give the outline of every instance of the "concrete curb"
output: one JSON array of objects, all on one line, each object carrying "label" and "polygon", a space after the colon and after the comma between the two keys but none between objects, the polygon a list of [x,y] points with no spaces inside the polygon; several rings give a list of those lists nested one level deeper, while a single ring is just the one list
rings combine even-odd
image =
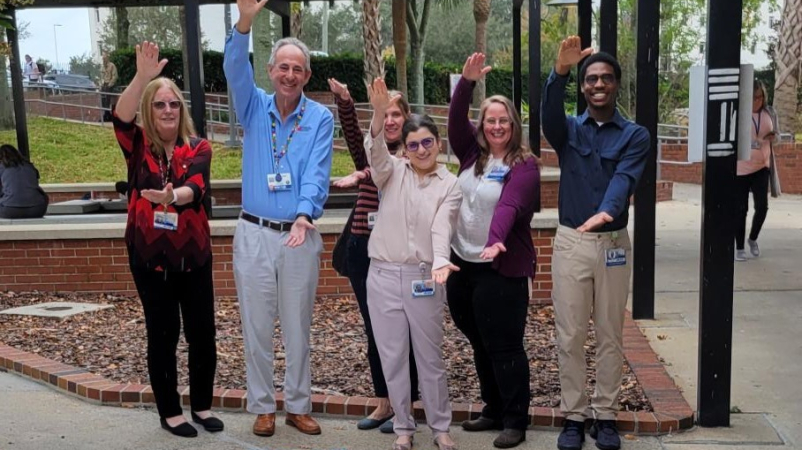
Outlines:
[{"label": "concrete curb", "polygon": [[[654,408],[654,412],[636,412],[620,411],[616,421],[620,432],[641,435],[657,435],[670,433],[691,428],[694,423],[694,413],[666,371],[631,317],[627,314],[624,327],[624,349],[625,357]],[[155,406],[155,400],[151,387],[147,385],[117,383],[83,369],[65,364],[0,343],[0,369],[15,373],[47,385],[91,403],[114,406]],[[377,400],[373,398],[323,395],[313,394],[312,399],[314,413],[362,418],[376,408]],[[245,412],[247,391],[242,390],[215,388],[213,395],[213,408]],[[563,426],[563,417],[559,409],[543,407],[530,407],[529,413],[531,426],[559,428]],[[460,422],[478,417],[483,409],[481,404],[452,403],[452,422]],[[414,417],[419,420],[425,419],[422,403],[418,401],[414,405]],[[183,405],[189,406],[189,387],[179,385]],[[283,393],[276,394],[278,411],[284,411]]]}]

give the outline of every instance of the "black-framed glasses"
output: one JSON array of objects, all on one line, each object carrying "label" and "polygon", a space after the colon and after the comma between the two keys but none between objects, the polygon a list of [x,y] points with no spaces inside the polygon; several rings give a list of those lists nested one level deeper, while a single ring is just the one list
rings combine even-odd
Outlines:
[{"label": "black-framed glasses", "polygon": [[435,142],[435,138],[431,137],[429,138],[425,138],[420,141],[415,141],[407,142],[405,146],[406,146],[407,151],[412,152],[417,152],[421,146],[428,150],[434,146]]},{"label": "black-framed glasses", "polygon": [[600,79],[604,85],[612,85],[615,81],[615,76],[612,74],[602,74],[601,76],[597,75],[587,75],[583,81],[588,85],[596,85]]},{"label": "black-framed glasses", "polygon": [[163,110],[169,105],[170,109],[176,110],[181,108],[182,104],[179,100],[174,100],[170,101],[153,101],[152,104],[153,107],[158,110]]}]

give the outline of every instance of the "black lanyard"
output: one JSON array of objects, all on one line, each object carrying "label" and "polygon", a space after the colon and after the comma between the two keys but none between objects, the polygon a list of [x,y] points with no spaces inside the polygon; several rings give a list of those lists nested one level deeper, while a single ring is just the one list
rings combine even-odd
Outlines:
[{"label": "black lanyard", "polygon": [[762,120],[762,114],[763,110],[761,109],[758,114],[758,119],[756,122],[754,116],[752,117],[753,125],[755,126],[756,132],[756,137],[759,137],[760,133],[760,128]]}]

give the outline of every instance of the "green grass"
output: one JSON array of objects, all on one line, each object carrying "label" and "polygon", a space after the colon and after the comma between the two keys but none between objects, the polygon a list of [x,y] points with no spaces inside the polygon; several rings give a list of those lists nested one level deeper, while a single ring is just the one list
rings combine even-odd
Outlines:
[{"label": "green grass", "polygon": [[[40,172],[41,183],[53,183],[112,182],[126,179],[126,168],[122,154],[110,127],[75,123],[40,117],[32,117],[27,120],[32,161]],[[239,149],[227,149],[222,144],[212,143],[214,154],[212,161],[211,174],[212,179],[237,179],[241,177],[241,153]],[[344,176],[355,170],[350,156],[343,152],[336,152],[334,156],[332,176]],[[10,143],[16,146],[16,132],[12,130],[0,131],[0,143]]]}]

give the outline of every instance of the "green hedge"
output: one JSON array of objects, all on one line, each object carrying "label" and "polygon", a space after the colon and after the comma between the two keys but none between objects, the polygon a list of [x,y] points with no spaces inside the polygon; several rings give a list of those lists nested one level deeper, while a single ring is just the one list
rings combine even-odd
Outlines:
[{"label": "green hedge", "polygon": [[[367,102],[367,92],[363,80],[363,61],[361,56],[353,55],[342,55],[331,57],[312,57],[312,74],[307,91],[328,91],[327,79],[333,77],[348,85],[351,93],[357,102]],[[449,99],[449,74],[462,72],[459,65],[444,65],[427,62],[424,66],[425,103],[430,104],[447,104]],[[204,87],[206,92],[225,92],[226,84],[223,68],[223,53],[215,51],[203,51],[204,75]],[[121,86],[127,85],[134,76],[136,69],[135,49],[123,49],[112,53],[110,57],[117,67]],[[512,70],[496,68],[487,75],[486,83],[488,96],[496,94],[512,97]],[[182,62],[183,56],[181,50],[169,49],[160,49],[161,56],[168,59],[168,63],[164,70],[163,75],[174,80],[180,89],[184,89]],[[387,83],[390,88],[396,88],[395,61],[388,61],[385,66]],[[523,99],[528,96],[528,74],[522,74]],[[548,73],[543,73],[541,77],[541,86],[545,83]]]}]

